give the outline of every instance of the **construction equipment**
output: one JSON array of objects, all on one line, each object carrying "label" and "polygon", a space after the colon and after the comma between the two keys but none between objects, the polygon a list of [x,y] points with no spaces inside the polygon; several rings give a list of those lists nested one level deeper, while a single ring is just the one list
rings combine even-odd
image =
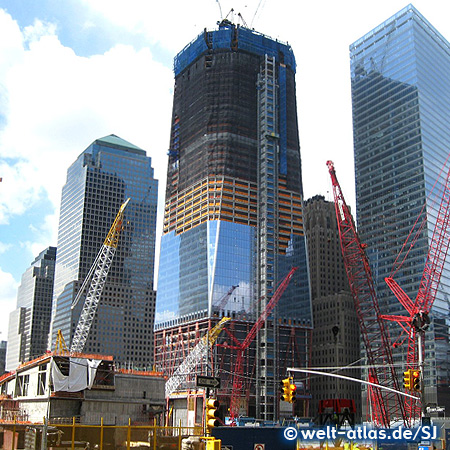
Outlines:
[{"label": "construction equipment", "polygon": [[[419,289],[414,303],[392,277],[385,278],[386,283],[399,301],[408,312],[408,316],[383,316],[384,319],[396,321],[408,335],[407,369],[410,373],[417,372],[419,378],[423,378],[423,369],[424,333],[430,323],[429,314],[436,297],[450,243],[450,231],[449,227],[450,217],[450,169],[447,176],[432,238],[429,245],[429,249],[423,272]],[[420,411],[418,402],[411,398],[405,397],[406,411],[413,419],[417,419]],[[419,379],[418,386],[423,387],[423,379]],[[422,389],[414,389],[420,393]],[[422,410],[424,405],[422,397]]]},{"label": "construction equipment", "polygon": [[70,350],[72,352],[82,352],[84,348],[98,305],[103,289],[105,285],[107,276],[116,252],[120,235],[123,228],[124,211],[130,200],[129,197],[121,206],[117,215],[102,246],[71,307],[73,309],[79,301],[89,283],[89,287],[81,314],[75,331]]},{"label": "construction equipment", "polygon": [[59,329],[57,332],[57,336],[55,344],[55,354],[60,355],[64,355],[68,353],[68,349],[65,342],[63,335],[61,330]]},{"label": "construction equipment", "polygon": [[179,386],[206,355],[208,348],[211,348],[215,342],[223,328],[226,322],[227,322],[231,319],[227,317],[223,317],[206,335],[205,334],[180,365],[174,373],[171,378],[168,379],[165,386],[165,395],[167,399]]},{"label": "construction equipment", "polygon": [[236,365],[233,378],[233,384],[230,402],[230,421],[232,425],[236,425],[236,420],[239,414],[239,404],[243,389],[243,382],[242,378],[244,353],[250,345],[265,322],[278,303],[282,295],[288,286],[294,274],[298,267],[293,267],[282,281],[256,322],[253,326],[244,340],[237,348],[237,356]]},{"label": "construction equipment", "polygon": [[[359,322],[366,353],[368,369],[368,381],[399,391],[400,386],[394,366],[390,341],[384,322],[381,315],[370,268],[364,245],[360,241],[352,216],[343,196],[332,161],[327,161],[328,168],[332,183],[337,221],[344,263]],[[372,414],[372,419],[375,424],[386,428],[390,427],[391,420],[398,419],[403,420],[405,426],[409,426],[409,418],[406,414],[404,404],[400,394],[385,390],[371,385],[368,390]]]}]

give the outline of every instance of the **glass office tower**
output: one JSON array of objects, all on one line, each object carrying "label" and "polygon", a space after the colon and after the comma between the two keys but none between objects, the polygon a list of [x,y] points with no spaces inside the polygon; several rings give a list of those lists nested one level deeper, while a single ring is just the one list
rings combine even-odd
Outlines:
[{"label": "glass office tower", "polygon": [[[302,188],[295,87],[295,57],[289,45],[271,39],[252,30],[223,21],[217,30],[202,33],[176,56],[174,64],[175,82],[166,194],[164,229],[161,245],[156,314],[156,329],[161,330],[185,323],[219,315],[255,317],[264,309],[279,283],[293,266],[299,267],[273,316],[275,322],[306,328],[311,327],[311,311],[306,253],[302,214]],[[279,354],[286,351],[281,345],[276,327],[266,324],[258,335],[256,414],[261,417],[272,418],[277,411],[279,374],[285,370]],[[305,341],[301,345],[305,354]]]},{"label": "glass office tower", "polygon": [[105,284],[96,315],[85,348],[85,352],[113,355],[117,362],[141,368],[150,365],[153,359],[153,334],[155,294],[153,289],[154,257],[158,182],[154,178],[151,162],[145,151],[114,135],[95,140],[68,169],[66,184],[63,188],[58,236],[58,256],[56,266],[52,321],[51,342],[54,346],[58,329],[62,331],[65,341],[69,346],[83,304],[82,300],[72,311],[71,306],[77,292],[95,259],[123,202],[130,198],[124,214],[124,228],[121,234],[118,247]]},{"label": "glass office tower", "polygon": [[[446,163],[450,148],[450,44],[413,6],[409,5],[350,46],[356,182],[356,207],[358,228],[362,241],[368,244],[367,252],[373,271],[382,313],[408,315],[385,284],[384,278],[392,275],[412,300],[416,298],[440,201],[440,190],[447,174]],[[450,383],[449,350],[449,303],[450,273],[448,263],[444,270],[438,294],[432,310],[433,325],[426,334],[425,387],[427,403],[445,404]],[[391,339],[398,344],[395,361],[405,361],[407,341],[396,324],[390,327]],[[405,260],[396,258],[420,214],[419,220],[412,235],[417,241]],[[404,365],[400,363],[398,369],[401,378]],[[425,216],[424,229],[419,229]]]},{"label": "glass office tower", "polygon": [[56,257],[56,247],[48,247],[37,256],[22,276],[21,283],[18,289],[17,298],[17,308],[10,315],[8,331],[8,343],[6,355],[6,371],[16,370],[19,364],[31,360],[44,354],[47,349],[47,341],[50,325]]}]

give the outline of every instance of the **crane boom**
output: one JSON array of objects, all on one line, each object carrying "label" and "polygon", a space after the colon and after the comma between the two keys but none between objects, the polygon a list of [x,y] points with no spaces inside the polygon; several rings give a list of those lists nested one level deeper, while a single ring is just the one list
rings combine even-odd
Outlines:
[{"label": "crane boom", "polygon": [[[420,363],[418,356],[419,350],[417,345],[424,346],[423,342],[418,342],[417,334],[422,333],[429,322],[428,315],[436,297],[448,251],[450,243],[450,169],[447,176],[437,217],[419,288],[415,301],[413,302],[392,277],[385,278],[386,283],[399,301],[408,312],[409,316],[382,316],[386,319],[395,321],[402,326],[401,322],[407,322],[410,328],[408,334],[407,369],[416,369]],[[420,413],[417,401],[405,396],[405,408],[413,420]]]},{"label": "crane boom", "polygon": [[89,334],[90,330],[106,280],[107,276],[116,252],[119,239],[122,230],[124,211],[130,199],[127,199],[121,206],[117,215],[101,248],[79,292],[72,305],[72,310],[78,302],[83,292],[86,288],[91,277],[90,284],[79,320],[75,331],[70,350],[72,352],[82,352]]},{"label": "crane boom", "polygon": [[[360,241],[352,216],[343,196],[332,161],[327,161],[328,168],[332,183],[337,220],[344,263],[359,322],[362,337],[366,352],[369,371],[369,381],[400,391],[397,375],[394,367],[390,340],[385,325],[381,316],[372,276],[364,245]],[[406,426],[409,425],[401,395],[374,387],[370,389],[373,420],[378,426],[389,427],[392,419],[401,418]]]},{"label": "crane boom", "polygon": [[171,378],[168,379],[165,386],[165,395],[167,399],[178,387],[186,377],[186,376],[190,374],[194,368],[206,355],[208,347],[212,347],[226,323],[231,319],[227,317],[223,317],[197,344],[175,371]]}]

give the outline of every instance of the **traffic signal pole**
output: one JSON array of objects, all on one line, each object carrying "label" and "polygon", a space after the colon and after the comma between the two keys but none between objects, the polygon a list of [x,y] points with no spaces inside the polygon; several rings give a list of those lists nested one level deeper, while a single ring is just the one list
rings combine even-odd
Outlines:
[{"label": "traffic signal pole", "polygon": [[425,330],[421,329],[417,331],[418,358],[418,363],[420,374],[420,391],[419,391],[421,406],[421,417],[425,417],[426,407],[425,401],[424,378],[424,368],[423,353],[423,349]]}]

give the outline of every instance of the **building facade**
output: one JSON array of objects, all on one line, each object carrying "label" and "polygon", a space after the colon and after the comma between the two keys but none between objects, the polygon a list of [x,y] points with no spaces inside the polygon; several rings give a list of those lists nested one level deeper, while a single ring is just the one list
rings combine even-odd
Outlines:
[{"label": "building facade", "polygon": [[[302,214],[302,186],[295,89],[295,59],[291,47],[250,30],[223,20],[217,30],[202,33],[176,56],[174,62],[175,86],[167,179],[165,212],[159,271],[156,319],[157,333],[180,324],[210,318],[215,313],[254,319],[263,311],[279,283],[294,265],[299,268],[272,316],[273,320],[266,323],[258,335],[256,343],[256,415],[262,418],[272,418],[278,412],[278,385],[283,364],[277,356],[280,349],[276,323],[290,320],[293,327],[308,329],[312,325],[307,263]],[[233,286],[237,286],[228,300],[222,300]]]},{"label": "building facade", "polygon": [[10,315],[8,331],[8,343],[6,355],[6,370],[15,370],[19,364],[30,360],[44,353],[47,349],[48,336],[50,325],[56,255],[56,247],[48,247],[37,256],[30,266],[22,276],[21,283],[18,289],[17,298],[17,308]]},{"label": "building facade", "polygon": [[98,307],[85,347],[85,352],[110,355],[114,356],[118,363],[143,369],[153,363],[153,337],[154,311],[156,294],[153,289],[154,255],[158,182],[154,178],[151,162],[145,151],[114,135],[95,140],[68,169],[66,184],[63,188],[58,236],[59,250],[55,273],[55,283],[52,318],[51,345],[55,343],[58,330],[61,330],[67,345],[69,346],[83,305],[83,298],[73,310],[71,306],[103,243],[122,203],[130,198],[124,214],[124,224],[117,250],[108,275]]},{"label": "building facade", "polygon": [[[341,250],[334,202],[327,202],[323,196],[316,196],[307,200],[304,207],[304,218],[309,260],[314,327],[312,337],[311,365],[316,368],[333,367],[332,373],[360,379],[360,369],[341,370],[340,368],[353,365],[360,366],[360,329],[355,307],[349,287]],[[338,399],[350,399],[355,401],[358,417],[361,411],[361,388],[359,384],[342,379],[323,376],[313,376],[311,380],[311,412],[313,416],[319,412],[319,400]]]},{"label": "building facade", "polygon": [[[391,275],[414,301],[418,291],[440,202],[440,192],[448,170],[445,166],[450,148],[450,44],[413,6],[409,5],[350,46],[353,114],[356,187],[356,211],[358,228],[362,242],[367,243],[367,251],[376,284],[381,311],[385,314],[408,315],[383,280]],[[449,346],[449,305],[450,273],[448,263],[444,268],[438,293],[432,309],[432,325],[426,333],[425,393],[427,403],[450,407],[448,394],[450,383]],[[399,379],[401,379],[407,350],[405,336],[396,324],[391,324],[390,330],[395,360],[398,364]],[[411,230],[416,244],[407,255],[401,252]],[[411,239],[404,248],[410,248]]]}]

